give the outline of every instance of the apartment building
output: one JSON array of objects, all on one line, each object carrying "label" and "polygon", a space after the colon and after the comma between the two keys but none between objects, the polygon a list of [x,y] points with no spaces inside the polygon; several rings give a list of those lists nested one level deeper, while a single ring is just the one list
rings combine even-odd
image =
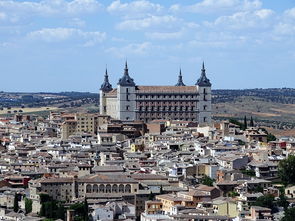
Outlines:
[{"label": "apartment building", "polygon": [[107,123],[109,119],[109,116],[105,115],[86,113],[78,113],[74,114],[74,119],[69,119],[64,121],[61,126],[61,135],[62,139],[68,139],[69,136],[74,134],[77,133],[84,133],[84,132],[92,134],[97,134],[97,132],[99,128],[99,126]]}]

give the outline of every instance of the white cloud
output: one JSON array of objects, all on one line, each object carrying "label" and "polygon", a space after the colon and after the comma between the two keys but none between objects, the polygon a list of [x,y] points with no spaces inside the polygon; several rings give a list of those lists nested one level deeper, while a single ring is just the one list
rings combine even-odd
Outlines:
[{"label": "white cloud", "polygon": [[274,33],[277,35],[289,35],[293,36],[295,33],[295,24],[287,23],[282,23],[282,22],[278,24],[274,27]]},{"label": "white cloud", "polygon": [[4,12],[0,12],[0,21],[3,20],[7,19],[6,18],[6,14]]},{"label": "white cloud", "polygon": [[102,5],[96,0],[74,0],[70,1],[62,0],[43,0],[39,2],[25,1],[21,1],[9,0],[3,1],[0,1],[0,9],[7,11],[11,15],[25,16],[28,17],[34,15],[45,16],[61,14],[60,15],[70,14],[89,13],[97,11]]},{"label": "white cloud", "polygon": [[276,40],[281,40],[282,35],[283,36],[286,38],[287,36],[291,36],[295,34],[295,8],[290,8],[292,9],[285,10],[281,17],[279,21],[274,27],[274,34],[275,34],[277,38]]},{"label": "white cloud", "polygon": [[74,18],[69,21],[69,25],[79,27],[84,27],[86,23],[84,22],[86,21],[84,21],[79,18]]},{"label": "white cloud", "polygon": [[176,12],[180,12],[182,11],[196,13],[218,13],[226,11],[244,11],[255,10],[261,8],[262,4],[263,3],[259,0],[203,0],[203,1],[196,3],[192,5],[184,6],[182,6],[179,4],[172,5],[170,8],[171,11]]},{"label": "white cloud", "polygon": [[288,17],[289,18],[295,19],[295,8],[293,8],[286,10],[284,13],[284,15]]},{"label": "white cloud", "polygon": [[85,32],[79,29],[69,28],[43,28],[43,29],[31,32],[26,36],[30,39],[44,41],[49,43],[54,42],[59,42],[63,41],[70,40],[82,41],[82,45],[85,46],[91,46],[101,42],[106,38],[106,33],[100,32]]},{"label": "white cloud", "polygon": [[214,41],[211,41],[207,40],[209,41],[203,40],[204,41],[197,40],[193,40],[189,42],[188,43],[188,47],[193,48],[225,48],[229,45],[228,44],[227,42],[218,40]]},{"label": "white cloud", "polygon": [[110,53],[116,56],[121,58],[125,58],[129,55],[133,54],[134,55],[146,55],[150,51],[151,47],[152,46],[150,42],[145,42],[141,43],[135,43],[129,44],[125,46],[121,47],[112,47],[107,49],[106,52]]},{"label": "white cloud", "polygon": [[191,48],[213,48],[228,49],[233,47],[237,49],[246,43],[249,43],[249,39],[245,36],[241,34],[231,33],[232,32],[216,31],[211,31],[207,32],[199,31],[188,41],[186,46],[190,49]]},{"label": "white cloud", "polygon": [[287,10],[283,13],[286,14],[288,16],[295,18],[295,8],[292,8]]},{"label": "white cloud", "polygon": [[66,7],[68,12],[71,13],[82,13],[87,12],[89,13],[94,12],[100,8],[101,6],[99,2],[95,0],[73,0],[73,1],[66,3]]},{"label": "white cloud", "polygon": [[253,10],[260,9],[262,6],[262,2],[259,0],[244,0],[240,8],[240,9],[249,10]]},{"label": "white cloud", "polygon": [[118,29],[123,30],[139,30],[154,27],[162,27],[169,28],[174,27],[175,23],[179,21],[179,19],[173,16],[168,16],[170,15],[164,16],[155,16],[153,15],[146,18],[140,19],[133,19],[127,20],[120,22],[117,26]]},{"label": "white cloud", "polygon": [[254,12],[254,15],[258,16],[260,19],[266,19],[272,16],[273,14],[274,16],[274,11],[273,11],[269,9],[260,9],[262,10],[258,10]]},{"label": "white cloud", "polygon": [[173,39],[178,39],[182,37],[184,33],[182,32],[184,31],[179,31],[177,32],[153,32],[144,34],[149,38],[152,39],[164,40]]},{"label": "white cloud", "polygon": [[177,12],[181,10],[180,9],[183,7],[179,4],[175,4],[171,6],[170,6],[169,10],[173,12]]},{"label": "white cloud", "polygon": [[[267,27],[271,25],[271,23],[269,19],[271,19],[275,13],[272,10],[268,9],[260,9],[262,10],[257,10],[252,12],[248,11],[242,12],[237,12],[230,16],[222,16],[216,19],[214,23],[213,24],[222,28],[242,29],[249,28],[258,28]],[[210,23],[208,23],[209,25],[210,27]]]},{"label": "white cloud", "polygon": [[159,4],[157,4],[144,0],[133,1],[129,3],[121,3],[121,0],[117,0],[113,2],[107,7],[107,11],[116,15],[118,15],[118,14],[127,18],[127,17],[131,18],[132,17],[141,17],[145,15],[147,13],[155,13],[159,12],[164,8]]}]

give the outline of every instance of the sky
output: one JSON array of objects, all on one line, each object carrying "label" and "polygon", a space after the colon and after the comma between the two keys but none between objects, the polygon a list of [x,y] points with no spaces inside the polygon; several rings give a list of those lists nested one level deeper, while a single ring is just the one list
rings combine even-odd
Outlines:
[{"label": "sky", "polygon": [[73,91],[98,92],[103,80],[104,73],[107,66],[111,84],[116,87],[119,78],[123,75],[124,63],[128,61],[129,72],[137,85],[175,85],[180,67],[185,85],[194,85],[200,75],[201,63],[205,62],[207,77],[211,79],[213,89],[275,88],[282,87],[294,87],[295,77],[294,69],[295,59],[295,0],[160,0],[141,0],[135,1],[117,0],[0,0],[0,91],[35,92],[50,92]]}]

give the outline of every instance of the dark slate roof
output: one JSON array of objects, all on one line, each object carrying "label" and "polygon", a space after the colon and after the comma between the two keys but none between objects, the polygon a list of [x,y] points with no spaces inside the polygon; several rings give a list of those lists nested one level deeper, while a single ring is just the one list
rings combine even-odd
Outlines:
[{"label": "dark slate roof", "polygon": [[112,90],[113,89],[111,83],[110,85],[108,77],[107,68],[105,73],[104,80],[104,81],[102,85],[101,86],[100,90],[105,91],[103,92],[108,92]]},{"label": "dark slate roof", "polygon": [[176,85],[174,86],[185,86],[185,83],[184,85],[182,77],[181,68],[180,70],[178,78],[178,81]]},{"label": "dark slate roof", "polygon": [[129,76],[127,62],[125,64],[124,74],[123,77],[119,79],[118,85],[123,86],[135,86],[135,82],[134,82],[133,78],[132,78]]},{"label": "dark slate roof", "polygon": [[201,72],[201,76],[198,80],[196,84],[196,85],[200,86],[209,87],[211,86],[210,80],[206,77],[206,71],[204,65],[204,61],[202,67]]}]

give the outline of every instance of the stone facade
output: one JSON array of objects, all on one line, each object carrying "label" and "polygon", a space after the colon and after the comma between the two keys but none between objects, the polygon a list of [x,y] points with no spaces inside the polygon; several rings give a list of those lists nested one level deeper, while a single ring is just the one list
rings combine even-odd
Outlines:
[{"label": "stone facade", "polygon": [[180,72],[177,84],[174,86],[137,86],[129,75],[128,68],[126,63],[123,76],[118,83],[117,88],[113,89],[108,80],[107,71],[105,76],[105,80],[100,89],[100,113],[103,114],[110,115],[112,118],[124,121],[129,121],[140,120],[146,122],[159,119],[180,120],[197,122],[200,124],[211,124],[211,85],[210,81],[206,76],[204,64],[201,70],[201,76],[194,86],[185,86],[182,80],[182,74]]},{"label": "stone facade", "polygon": [[99,126],[107,123],[109,119],[109,117],[105,115],[86,113],[77,113],[73,115],[73,119],[66,120],[62,123],[61,128],[61,136],[62,140],[67,139],[68,139],[70,135],[72,135],[76,133],[84,133],[84,132],[93,134],[97,134]]},{"label": "stone facade", "polygon": [[95,199],[99,199],[106,198],[104,199],[117,198],[127,196],[132,196],[138,193],[139,185],[137,181],[124,175],[117,175],[116,177],[105,175],[90,175],[85,177],[77,178],[67,178],[63,177],[35,180],[29,183],[30,195],[31,200],[38,200],[38,194],[43,193],[47,193],[52,199],[61,201],[70,202],[80,198]]}]

